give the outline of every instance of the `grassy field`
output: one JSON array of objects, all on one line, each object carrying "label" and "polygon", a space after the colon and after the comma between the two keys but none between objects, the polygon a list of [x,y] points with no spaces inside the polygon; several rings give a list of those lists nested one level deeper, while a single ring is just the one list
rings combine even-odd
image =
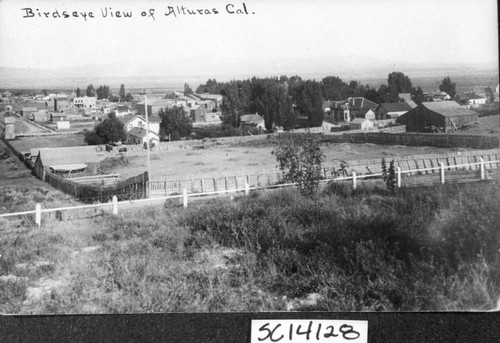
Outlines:
[{"label": "grassy field", "polygon": [[29,137],[19,137],[9,142],[17,151],[22,152],[28,152],[32,149],[37,148],[52,148],[65,147],[80,146],[87,145],[84,141],[84,134],[72,134],[70,135],[57,135],[51,136]]},{"label": "grassy field", "polygon": [[498,136],[500,133],[500,115],[495,115],[493,116],[487,116],[479,118],[479,124],[475,126],[469,128],[465,130],[457,131],[456,130],[455,134],[466,134],[489,135],[494,135]]},{"label": "grassy field", "polygon": [[438,187],[403,189],[391,196],[385,189],[359,189],[354,192],[342,185],[334,184],[326,186],[315,199],[302,198],[295,190],[272,191],[234,199],[224,198],[194,203],[187,209],[178,206],[178,202],[126,211],[120,216],[107,216],[83,220],[47,222],[41,229],[34,228],[30,220],[20,223],[0,222],[0,312],[28,314],[53,313],[211,312],[232,311],[300,311],[304,310],[361,311],[487,310],[493,308],[500,294],[499,217],[500,183],[475,183]]},{"label": "grassy field", "polygon": [[[261,144],[249,145],[237,145],[225,148],[215,148],[200,150],[174,150],[157,152],[151,155],[151,175],[156,176],[171,176],[186,177],[197,174],[211,174],[224,173],[229,174],[234,171],[253,170],[265,170],[274,169],[277,165],[275,156],[271,154],[274,148],[273,144],[265,142]],[[437,153],[449,153],[450,149],[430,147],[416,147],[391,145],[359,144],[342,143],[340,144],[323,144],[322,149],[326,156],[325,163],[341,160],[356,160],[378,158],[396,156],[402,156]],[[127,157],[125,161],[116,161],[108,160],[105,167],[112,172],[120,174],[122,178],[138,175],[146,170],[147,160],[145,155]]]}]

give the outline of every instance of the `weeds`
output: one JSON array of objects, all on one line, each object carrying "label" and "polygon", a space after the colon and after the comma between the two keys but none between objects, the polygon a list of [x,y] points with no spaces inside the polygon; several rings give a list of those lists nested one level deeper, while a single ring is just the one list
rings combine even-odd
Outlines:
[{"label": "weeds", "polygon": [[[440,187],[403,189],[394,194],[385,188],[350,190],[341,183],[331,183],[314,199],[304,198],[297,190],[287,190],[259,193],[232,201],[220,198],[207,202],[195,202],[186,210],[179,206],[157,207],[132,210],[119,217],[108,216],[94,219],[83,228],[76,222],[71,226],[58,221],[56,226],[36,230],[18,228],[0,238],[0,287],[3,313],[81,313],[253,311],[314,310],[349,311],[486,310],[493,307],[500,287],[499,214],[496,208],[499,201],[500,185],[495,183],[480,183],[465,185],[445,185]],[[53,282],[53,287],[36,302],[27,299],[28,287],[36,287],[41,278]],[[9,230],[8,223],[1,228]]]}]

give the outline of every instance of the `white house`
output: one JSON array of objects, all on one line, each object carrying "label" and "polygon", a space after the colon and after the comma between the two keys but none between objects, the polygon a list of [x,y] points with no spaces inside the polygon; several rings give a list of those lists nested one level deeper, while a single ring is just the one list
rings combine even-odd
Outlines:
[{"label": "white house", "polygon": [[242,115],[240,118],[240,126],[243,128],[252,128],[252,127],[256,128],[260,130],[265,130],[265,122],[264,118],[256,113],[257,114],[250,114]]},{"label": "white house", "polygon": [[159,143],[160,140],[158,134],[155,133],[151,131],[147,132],[146,129],[142,128],[132,128],[131,130],[127,132],[127,144],[143,144],[147,142],[149,139],[150,146],[153,146]]},{"label": "white house", "polygon": [[332,123],[327,119],[325,119],[324,121],[323,119],[322,126],[323,132],[327,133],[331,132],[332,128],[336,128],[340,126]]},{"label": "white house", "polygon": [[129,106],[127,105],[118,105],[114,110],[116,117],[122,117],[133,114]]},{"label": "white house", "polygon": [[373,120],[371,121],[375,120],[376,116],[376,113],[371,109],[370,109],[365,113],[364,118],[367,120]]},{"label": "white house", "polygon": [[349,123],[352,130],[353,129],[364,130],[368,130],[373,129],[374,125],[374,123],[370,120],[363,118],[356,118]]},{"label": "white house", "polygon": [[468,101],[468,105],[473,108],[477,108],[481,106],[481,105],[485,105],[487,103],[487,99],[485,98],[479,98],[475,99],[469,99]]},{"label": "white house", "polygon": [[[143,116],[137,115],[129,115],[121,117],[117,117],[124,125],[125,131],[128,132],[134,128],[146,129],[146,121]],[[149,130],[154,133],[158,135],[160,130],[160,118],[153,116],[149,118]]]}]

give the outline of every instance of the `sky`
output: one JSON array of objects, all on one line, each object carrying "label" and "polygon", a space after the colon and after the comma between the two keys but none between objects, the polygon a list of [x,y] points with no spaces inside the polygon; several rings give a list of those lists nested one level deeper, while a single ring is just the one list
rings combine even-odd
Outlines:
[{"label": "sky", "polygon": [[[204,58],[275,59],[298,58],[302,59],[340,57],[347,60],[353,56],[369,56],[372,61],[405,61],[418,64],[441,62],[448,63],[486,64],[497,68],[498,60],[497,4],[495,0],[371,0],[287,1],[267,0],[225,1],[213,0],[197,1],[117,0],[55,1],[0,0],[0,67],[9,67],[46,69],[112,63],[119,65],[189,58],[202,62]],[[166,16],[170,6],[205,10],[211,14],[184,15],[180,14]],[[94,12],[94,18],[52,18],[56,9],[61,16],[63,11]],[[132,18],[110,18],[110,10],[132,12]],[[49,12],[49,18],[39,17],[37,9],[41,12]],[[231,11],[242,10],[244,14],[229,14],[227,8]],[[108,8],[108,16],[104,18],[102,12]],[[33,17],[22,18],[33,13]]]}]

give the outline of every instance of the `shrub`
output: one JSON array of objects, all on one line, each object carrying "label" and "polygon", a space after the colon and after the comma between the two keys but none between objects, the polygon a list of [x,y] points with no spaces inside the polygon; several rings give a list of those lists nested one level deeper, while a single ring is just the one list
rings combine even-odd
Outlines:
[{"label": "shrub", "polygon": [[322,172],[322,164],[324,160],[324,155],[319,146],[318,142],[314,140],[311,136],[303,135],[295,136],[292,134],[284,137],[279,143],[278,147],[272,152],[276,157],[278,164],[283,176],[283,180],[297,184],[298,189],[303,196],[310,197],[314,196],[318,187],[320,179],[323,179]]}]

